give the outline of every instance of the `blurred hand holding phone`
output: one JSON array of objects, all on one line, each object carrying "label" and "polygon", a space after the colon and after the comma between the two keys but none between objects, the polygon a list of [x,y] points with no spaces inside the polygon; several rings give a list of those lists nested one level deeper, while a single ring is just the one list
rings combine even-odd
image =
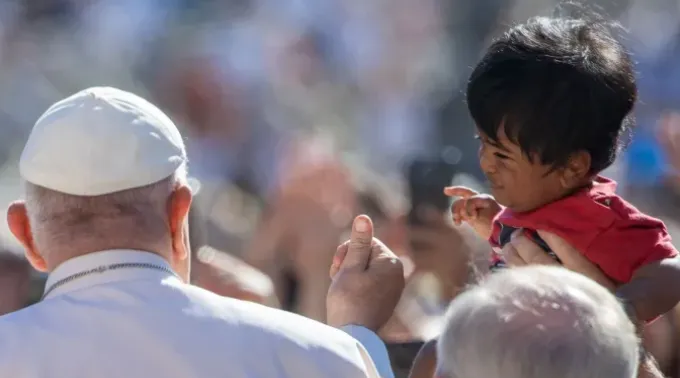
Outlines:
[{"label": "blurred hand holding phone", "polygon": [[409,246],[409,257],[413,262],[415,273],[432,273],[436,278],[437,288],[421,294],[430,297],[430,301],[446,303],[463,287],[468,280],[470,257],[469,249],[460,233],[451,223],[450,211],[451,199],[444,194],[443,189],[450,185],[457,172],[457,165],[440,157],[433,159],[416,159],[408,165],[406,172],[410,195],[411,207],[407,217]]},{"label": "blurred hand holding phone", "polygon": [[443,215],[449,211],[451,204],[451,199],[442,192],[444,188],[451,185],[454,176],[457,172],[457,168],[455,164],[442,158],[436,158],[432,159],[420,158],[412,161],[407,168],[407,178],[410,197],[411,207],[408,217],[408,221],[409,225],[417,226],[426,225],[433,212],[439,212]]}]

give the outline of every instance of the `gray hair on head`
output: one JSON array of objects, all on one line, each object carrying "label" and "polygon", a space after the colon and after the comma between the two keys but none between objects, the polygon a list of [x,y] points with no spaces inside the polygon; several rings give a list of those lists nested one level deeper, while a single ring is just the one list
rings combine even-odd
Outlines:
[{"label": "gray hair on head", "polygon": [[461,378],[633,378],[637,376],[639,356],[639,342],[635,328],[614,296],[604,288],[584,276],[559,267],[533,266],[513,269],[492,275],[485,281],[456,298],[448,309],[446,326],[438,342],[438,373],[440,377]]},{"label": "gray hair on head", "polygon": [[41,253],[46,254],[51,249],[64,247],[74,243],[84,243],[101,249],[132,248],[136,245],[146,245],[157,243],[170,233],[167,226],[168,202],[171,195],[179,185],[188,185],[186,165],[182,165],[173,175],[150,185],[98,196],[78,196],[55,191],[27,182],[25,183],[26,207],[35,243]]}]

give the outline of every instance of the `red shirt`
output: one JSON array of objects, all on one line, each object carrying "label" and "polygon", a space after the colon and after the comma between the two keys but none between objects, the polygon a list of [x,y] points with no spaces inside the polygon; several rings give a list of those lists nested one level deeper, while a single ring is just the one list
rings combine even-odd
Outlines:
[{"label": "red shirt", "polygon": [[[619,283],[626,283],[630,281],[635,270],[648,263],[676,256],[678,253],[671,243],[671,239],[663,222],[640,212],[633,206],[615,194],[616,182],[602,177],[597,177],[593,186],[530,212],[518,213],[506,208],[498,214],[494,221],[492,235],[489,242],[495,247],[500,247],[509,241],[509,231],[520,228],[530,231],[540,230],[554,233],[568,242],[589,260],[597,265],[605,274]],[[494,258],[499,262],[500,256],[494,253]]]}]

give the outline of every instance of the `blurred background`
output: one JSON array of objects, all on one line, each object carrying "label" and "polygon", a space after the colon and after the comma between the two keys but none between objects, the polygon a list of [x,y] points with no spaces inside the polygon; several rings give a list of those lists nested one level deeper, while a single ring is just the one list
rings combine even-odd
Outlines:
[{"label": "blurred background", "polygon": [[[473,128],[463,96],[467,76],[491,39],[511,24],[536,15],[550,15],[557,2],[541,0],[0,0],[0,201],[5,205],[21,195],[16,162],[33,123],[50,104],[88,86],[115,86],[146,97],[166,111],[184,132],[191,162],[189,171],[200,188],[191,221],[195,258],[193,282],[218,293],[277,306],[323,321],[330,260],[339,242],[345,239],[352,216],[364,212],[374,219],[379,237],[408,261],[408,288],[393,320],[382,333],[387,342],[403,347],[437,335],[439,317],[448,302],[464,285],[474,282],[476,267],[484,268],[488,247],[464,228],[453,228],[446,219],[443,203],[433,199],[450,181],[484,190],[484,181],[478,167]],[[621,194],[643,210],[663,219],[675,235],[679,233],[680,199],[680,0],[602,0],[591,3],[629,29],[625,41],[638,64],[640,101],[636,111],[638,127],[631,145],[607,173],[619,182]],[[0,313],[11,312],[40,297],[43,277],[30,270],[3,222],[0,228]],[[669,375],[677,376],[677,321],[672,314],[650,326],[650,346]],[[391,347],[395,368],[407,370],[409,350]]]}]

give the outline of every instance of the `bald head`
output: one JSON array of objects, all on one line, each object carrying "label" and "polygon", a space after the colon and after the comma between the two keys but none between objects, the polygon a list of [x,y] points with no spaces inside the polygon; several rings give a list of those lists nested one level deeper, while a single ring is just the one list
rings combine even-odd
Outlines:
[{"label": "bald head", "polygon": [[446,327],[438,343],[438,372],[441,377],[462,378],[547,378],[634,378],[637,373],[639,350],[635,329],[614,296],[601,286],[585,277],[561,268],[536,266],[512,269],[492,276],[480,285],[459,296],[448,310]]}]

